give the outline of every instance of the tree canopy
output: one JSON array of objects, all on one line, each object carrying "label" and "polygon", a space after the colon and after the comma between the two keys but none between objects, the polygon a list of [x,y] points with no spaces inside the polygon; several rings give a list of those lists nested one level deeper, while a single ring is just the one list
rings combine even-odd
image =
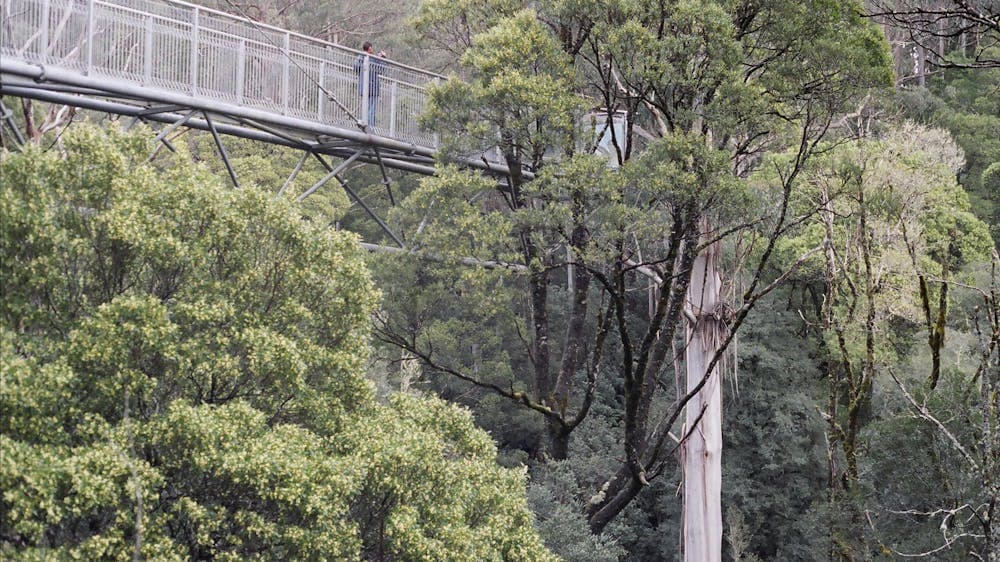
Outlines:
[{"label": "tree canopy", "polygon": [[149,164],[150,136],[84,127],[65,134],[65,157],[36,148],[4,156],[0,253],[3,284],[0,467],[3,555],[7,560],[46,557],[185,559],[547,559],[524,501],[524,472],[495,465],[496,447],[463,410],[433,398],[399,395],[379,403],[366,376],[368,319],[378,300],[353,236],[300,220],[297,209],[259,189],[230,190],[204,168],[179,158],[160,168]]}]

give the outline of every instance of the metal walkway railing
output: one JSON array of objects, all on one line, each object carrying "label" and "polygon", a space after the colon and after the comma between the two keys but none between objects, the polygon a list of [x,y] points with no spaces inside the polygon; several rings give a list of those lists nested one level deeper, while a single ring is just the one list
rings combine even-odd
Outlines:
[{"label": "metal walkway railing", "polygon": [[[419,118],[428,103],[428,87],[441,76],[302,35],[177,0],[0,0],[0,94],[74,106],[167,125],[155,137],[172,148],[167,137],[180,126],[210,131],[234,185],[240,185],[219,134],[227,134],[302,150],[301,158],[279,193],[290,186],[308,158],[316,157],[329,173],[297,197],[302,200],[333,179],[380,226],[389,240],[404,248],[404,242],[345,180],[342,174],[360,163],[378,164],[391,204],[394,200],[386,168],[431,175],[436,173],[437,137],[420,127]],[[492,174],[502,186],[509,176],[509,169],[491,152],[452,157],[459,164]],[[0,100],[0,119],[11,125],[11,115]]]},{"label": "metal walkway railing", "polygon": [[4,58],[74,72],[84,77],[105,79],[112,90],[115,85],[139,86],[153,93],[179,94],[334,126],[357,129],[359,124],[369,125],[367,132],[425,147],[435,146],[434,136],[420,129],[418,119],[426,104],[428,84],[439,79],[438,75],[389,61],[365,56],[357,51],[206,8],[171,0],[3,0],[0,54]]}]

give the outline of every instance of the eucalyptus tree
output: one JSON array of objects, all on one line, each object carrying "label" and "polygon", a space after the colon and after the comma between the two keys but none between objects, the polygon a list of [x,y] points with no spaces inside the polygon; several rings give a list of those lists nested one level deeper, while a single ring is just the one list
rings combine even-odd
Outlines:
[{"label": "eucalyptus tree", "polygon": [[[695,406],[685,430],[676,426],[689,401],[717,384],[712,376],[733,333],[760,296],[772,287],[764,277],[774,244],[790,221],[787,204],[795,177],[848,101],[865,89],[890,83],[887,49],[879,31],[860,17],[852,2],[592,2],[492,2],[425,2],[416,23],[429,39],[458,55],[462,73],[433,91],[428,120],[438,128],[447,151],[473,155],[494,150],[513,171],[496,196],[488,182],[451,169],[425,183],[402,206],[395,219],[409,226],[414,246],[439,256],[472,256],[498,267],[464,274],[450,286],[433,267],[409,269],[410,281],[386,289],[390,302],[380,319],[379,336],[423,360],[431,369],[478,386],[538,414],[545,422],[543,454],[560,459],[570,454],[570,436],[590,414],[600,377],[612,375],[619,393],[621,460],[610,473],[593,476],[594,495],[584,508],[592,531],[601,532],[654,478],[668,469],[679,441],[695,433],[709,411]],[[723,307],[700,307],[701,280],[717,276],[704,256],[719,255],[718,240],[757,225],[756,262],[730,313]],[[742,180],[768,149],[790,147],[796,152],[768,188],[753,193]],[[692,368],[687,385],[666,383],[666,374],[679,375],[678,349],[700,333],[714,340],[686,362]],[[716,502],[706,520],[691,525],[711,529],[717,543],[722,519]],[[612,165],[588,155],[601,140],[613,155]],[[485,345],[464,345],[457,334],[472,334]],[[691,545],[688,555],[697,560],[711,555]],[[684,338],[677,330],[687,321],[692,329]],[[703,464],[688,470],[714,471]]]}]

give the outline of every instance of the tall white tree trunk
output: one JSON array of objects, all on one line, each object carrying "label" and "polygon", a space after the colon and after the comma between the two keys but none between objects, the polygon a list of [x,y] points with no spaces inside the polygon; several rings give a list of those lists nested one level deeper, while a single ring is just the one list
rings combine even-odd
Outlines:
[{"label": "tall white tree trunk", "polygon": [[[720,374],[717,364],[710,374],[707,382],[687,405],[685,431],[690,433],[683,445],[683,548],[685,562],[721,562],[722,537],[721,490],[722,415]],[[705,377],[709,364],[725,334],[725,325],[719,317],[721,309],[721,280],[717,267],[720,248],[718,241],[708,247],[696,258],[688,295],[688,318],[696,320],[687,329],[686,363],[687,393],[693,391]],[[707,224],[703,224],[704,231],[708,231]]]}]

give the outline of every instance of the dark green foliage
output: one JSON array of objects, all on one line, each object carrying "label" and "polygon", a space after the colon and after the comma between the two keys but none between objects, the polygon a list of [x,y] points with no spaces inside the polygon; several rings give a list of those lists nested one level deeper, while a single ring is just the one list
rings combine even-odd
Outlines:
[{"label": "dark green foliage", "polygon": [[740,333],[739,368],[734,377],[730,376],[724,389],[726,409],[724,469],[724,503],[742,514],[751,537],[751,550],[765,560],[808,560],[822,557],[816,514],[812,513],[813,506],[824,502],[826,485],[824,423],[816,407],[823,399],[824,387],[817,375],[819,368],[812,331],[803,330],[803,321],[797,312],[811,305],[803,300],[805,292],[791,288],[776,293],[760,305],[759,312]]}]

